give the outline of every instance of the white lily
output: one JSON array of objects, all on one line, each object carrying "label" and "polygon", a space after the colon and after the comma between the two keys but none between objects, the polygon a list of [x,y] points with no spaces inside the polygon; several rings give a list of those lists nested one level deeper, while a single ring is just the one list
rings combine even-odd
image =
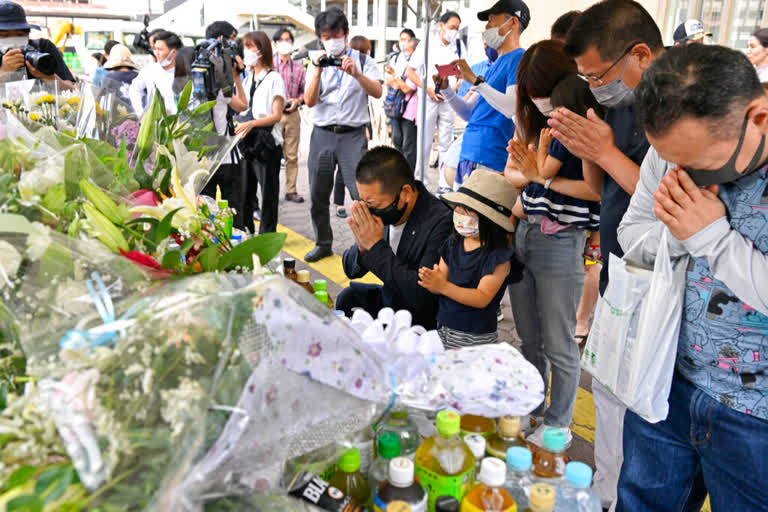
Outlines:
[{"label": "white lily", "polygon": [[[191,221],[197,221],[198,217],[195,188],[195,182],[197,178],[208,174],[207,170],[199,168],[199,164],[194,152],[187,152],[185,147],[181,153],[183,157],[178,160],[163,146],[158,146],[158,152],[165,155],[172,164],[170,188],[173,196],[166,199],[159,205],[154,207],[142,206],[133,207],[130,212],[144,214],[161,220],[173,210],[180,209],[174,216],[172,222],[173,228],[181,228]],[[175,148],[178,152],[183,145],[174,141]],[[186,179],[183,186],[179,174],[185,175]],[[179,164],[185,166],[180,170]]]},{"label": "white lily", "polygon": [[0,289],[4,288],[6,285],[10,287],[12,286],[11,280],[15,278],[22,261],[22,256],[16,248],[6,241],[0,240]]}]

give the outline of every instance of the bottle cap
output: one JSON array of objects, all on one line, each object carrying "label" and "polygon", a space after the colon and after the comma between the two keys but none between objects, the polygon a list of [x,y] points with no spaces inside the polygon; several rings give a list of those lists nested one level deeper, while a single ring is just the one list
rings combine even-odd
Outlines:
[{"label": "bottle cap", "polygon": [[552,427],[545,429],[543,436],[543,441],[544,447],[547,451],[556,453],[564,451],[567,440],[566,432],[563,429]]},{"label": "bottle cap", "polygon": [[400,455],[400,438],[395,432],[385,432],[378,438],[378,454],[383,458],[388,459],[392,459]]},{"label": "bottle cap", "polygon": [[344,317],[345,315],[344,311],[334,310],[334,314],[338,317]]},{"label": "bottle cap", "polygon": [[228,207],[228,200],[218,200],[217,203],[218,208],[223,209],[229,208]]},{"label": "bottle cap", "polygon": [[550,510],[555,506],[555,492],[553,487],[547,484],[541,483],[531,485],[530,490],[530,494],[529,501],[531,506],[539,509]]},{"label": "bottle cap", "polygon": [[494,457],[488,457],[482,460],[479,480],[486,485],[490,487],[500,487],[504,485],[506,477],[506,466],[501,460]]},{"label": "bottle cap", "polygon": [[459,431],[461,418],[457,413],[451,410],[443,410],[438,413],[436,419],[436,427],[439,434],[443,437],[447,438],[456,436]]},{"label": "bottle cap", "polygon": [[498,430],[502,437],[509,438],[515,437],[519,434],[520,430],[520,418],[515,416],[505,416],[499,419]]},{"label": "bottle cap", "polygon": [[359,470],[360,466],[360,452],[358,448],[351,448],[343,454],[339,460],[338,464],[338,468],[342,471],[348,473],[354,472]]},{"label": "bottle cap", "polygon": [[397,487],[408,487],[414,483],[414,464],[410,459],[403,457],[394,457],[389,464],[389,479],[392,484]]},{"label": "bottle cap", "polygon": [[435,504],[435,512],[459,512],[460,508],[459,501],[455,497],[449,496],[441,496],[436,499]]},{"label": "bottle cap", "polygon": [[292,258],[286,258],[283,262],[284,269],[295,269],[296,265],[296,260]]},{"label": "bottle cap", "polygon": [[582,488],[587,488],[590,486],[592,479],[592,469],[586,464],[579,462],[569,462],[566,466],[565,477],[568,482],[575,487]]},{"label": "bottle cap", "polygon": [[389,503],[386,508],[386,512],[412,512],[411,506],[406,502],[398,500]]},{"label": "bottle cap", "polygon": [[325,280],[315,280],[314,283],[314,287],[315,291],[327,291],[327,281]]},{"label": "bottle cap", "polygon": [[327,305],[328,303],[328,295],[326,291],[316,291],[315,294],[315,298],[322,303]]},{"label": "bottle cap", "polygon": [[310,281],[310,272],[307,270],[301,270],[297,272],[297,282],[302,283],[309,283]]},{"label": "bottle cap", "polygon": [[407,412],[402,410],[398,410],[390,412],[389,416],[394,419],[399,420],[403,420],[407,418],[408,416]]},{"label": "bottle cap", "polygon": [[507,464],[509,468],[515,471],[528,471],[532,464],[532,454],[530,450],[526,448],[518,446],[510,447],[507,452]]},{"label": "bottle cap", "polygon": [[478,434],[468,434],[464,437],[464,441],[469,447],[476,459],[476,460],[480,460],[485,454],[486,446],[486,441],[484,437]]}]

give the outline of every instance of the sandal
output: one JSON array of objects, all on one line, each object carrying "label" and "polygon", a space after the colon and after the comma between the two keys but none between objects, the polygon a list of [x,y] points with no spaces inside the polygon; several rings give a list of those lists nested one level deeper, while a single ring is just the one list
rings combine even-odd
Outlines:
[{"label": "sandal", "polygon": [[580,335],[575,335],[574,338],[575,342],[579,345],[581,345],[588,339],[589,333],[588,331],[586,334]]}]

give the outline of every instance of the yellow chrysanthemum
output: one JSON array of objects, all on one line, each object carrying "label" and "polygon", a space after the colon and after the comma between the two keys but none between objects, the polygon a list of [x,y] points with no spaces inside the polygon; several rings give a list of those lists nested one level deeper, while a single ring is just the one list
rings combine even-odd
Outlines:
[{"label": "yellow chrysanthemum", "polygon": [[50,94],[47,94],[42,96],[42,101],[46,103],[53,103],[55,102],[55,98],[54,95]]},{"label": "yellow chrysanthemum", "polygon": [[30,112],[29,117],[32,121],[38,121],[39,119],[39,115],[35,113],[31,113]]},{"label": "yellow chrysanthemum", "polygon": [[65,102],[69,105],[79,105],[80,101],[80,98],[76,96],[72,96]]}]

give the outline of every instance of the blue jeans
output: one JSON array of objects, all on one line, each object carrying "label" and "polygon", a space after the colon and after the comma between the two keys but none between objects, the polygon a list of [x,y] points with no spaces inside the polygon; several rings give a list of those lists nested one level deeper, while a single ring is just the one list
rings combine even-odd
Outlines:
[{"label": "blue jeans", "polygon": [[699,511],[708,491],[713,512],[755,512],[768,510],[768,421],[736,411],[714,400],[677,373],[673,381],[669,399],[669,417],[664,421],[652,425],[628,410],[625,415],[623,444],[624,460],[619,481],[617,511],[641,511],[668,512]]},{"label": "blue jeans", "polygon": [[573,338],[576,324],[576,315],[584,283],[583,253],[586,240],[585,230],[569,229],[550,236],[541,232],[540,225],[521,220],[516,231],[516,257],[525,264],[522,281],[509,285],[509,293],[517,331],[522,341],[521,351],[525,358],[538,369],[544,381],[545,391],[549,383],[549,373],[551,367],[551,398],[549,408],[544,401],[533,414],[544,415],[544,423],[549,426],[566,428],[571,423],[580,376],[580,358],[579,349]]}]

